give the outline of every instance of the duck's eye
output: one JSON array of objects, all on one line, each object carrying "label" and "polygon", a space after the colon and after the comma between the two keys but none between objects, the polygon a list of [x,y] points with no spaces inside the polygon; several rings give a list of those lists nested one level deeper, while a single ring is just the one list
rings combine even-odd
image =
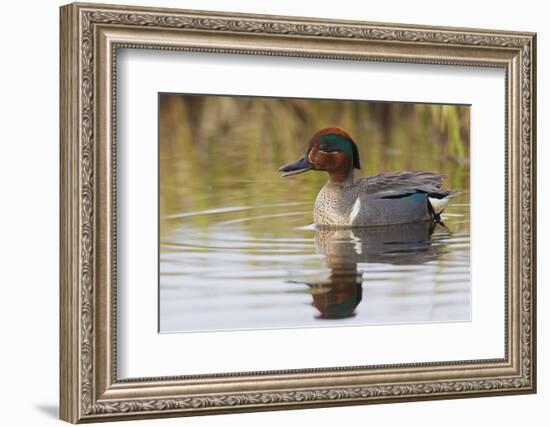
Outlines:
[{"label": "duck's eye", "polygon": [[318,148],[323,151],[327,151],[328,147],[328,145],[326,144],[320,144],[319,143]]}]

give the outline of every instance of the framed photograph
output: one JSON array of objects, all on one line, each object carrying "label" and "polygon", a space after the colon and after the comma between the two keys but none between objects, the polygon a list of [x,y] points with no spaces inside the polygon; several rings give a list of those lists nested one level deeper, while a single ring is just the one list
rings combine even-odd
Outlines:
[{"label": "framed photograph", "polygon": [[61,418],[72,423],[192,415],[528,393],[536,392],[536,331],[535,34],[514,32],[87,4],[72,4],[61,7],[61,213],[60,354]]}]

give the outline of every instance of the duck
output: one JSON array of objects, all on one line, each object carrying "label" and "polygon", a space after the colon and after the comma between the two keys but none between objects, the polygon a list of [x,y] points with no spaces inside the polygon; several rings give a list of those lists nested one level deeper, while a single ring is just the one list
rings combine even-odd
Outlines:
[{"label": "duck", "polygon": [[386,172],[376,175],[355,179],[355,170],[361,170],[359,154],[355,141],[347,131],[338,127],[327,127],[316,132],[311,138],[304,154],[296,161],[278,168],[284,178],[310,171],[323,171],[328,173],[329,180],[319,192],[314,203],[313,216],[314,224],[319,227],[361,227],[426,222],[440,222],[442,213],[456,192],[443,187],[444,174],[425,171],[413,171]]}]

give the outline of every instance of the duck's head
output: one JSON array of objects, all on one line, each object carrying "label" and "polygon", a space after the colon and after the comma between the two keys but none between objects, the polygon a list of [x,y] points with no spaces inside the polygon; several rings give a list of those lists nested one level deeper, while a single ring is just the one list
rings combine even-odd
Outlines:
[{"label": "duck's head", "polygon": [[322,129],[315,133],[310,140],[308,147],[304,155],[294,162],[286,165],[279,169],[283,176],[289,176],[312,170],[325,171],[329,173],[331,180],[340,182],[346,180],[354,168],[360,169],[360,162],[357,147],[349,133],[340,128],[332,127]]}]

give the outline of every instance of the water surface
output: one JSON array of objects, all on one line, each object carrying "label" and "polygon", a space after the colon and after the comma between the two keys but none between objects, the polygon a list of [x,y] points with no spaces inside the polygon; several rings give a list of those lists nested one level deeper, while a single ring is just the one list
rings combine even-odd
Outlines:
[{"label": "water surface", "polygon": [[[161,242],[161,287],[160,291],[161,327],[162,332],[269,328],[468,320],[470,316],[469,252],[469,227],[468,204],[453,203],[444,219],[444,226],[425,223],[385,227],[373,227],[344,230],[315,230],[311,225],[311,204],[309,200],[251,206],[245,201],[225,203],[218,199],[220,207],[201,211],[176,214],[164,219],[164,231]],[[194,221],[205,221],[210,225],[206,228],[193,226]]]}]

